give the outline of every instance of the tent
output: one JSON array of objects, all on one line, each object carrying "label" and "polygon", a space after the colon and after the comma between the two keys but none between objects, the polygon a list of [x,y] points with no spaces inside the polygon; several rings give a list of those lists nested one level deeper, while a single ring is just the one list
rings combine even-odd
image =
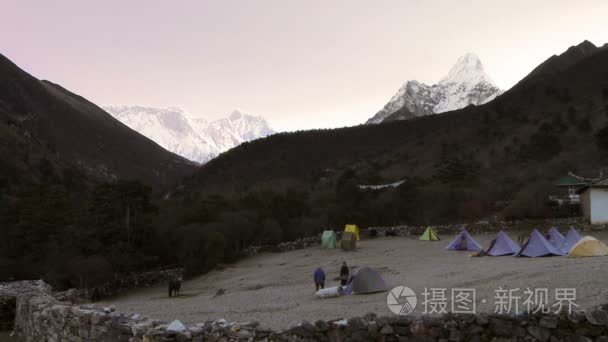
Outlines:
[{"label": "tent", "polygon": [[375,270],[371,268],[367,267],[363,267],[356,272],[349,284],[345,287],[344,292],[348,294],[362,294],[380,292],[388,290],[388,286],[386,284],[384,280],[379,273]]},{"label": "tent", "polygon": [[488,249],[486,254],[493,256],[500,256],[517,254],[521,250],[520,246],[516,243],[509,237],[507,233],[502,230],[500,230],[497,235],[495,239]]},{"label": "tent", "polygon": [[352,224],[346,224],[345,227],[344,231],[345,233],[348,232],[355,234],[356,238],[356,240],[360,240],[360,233],[359,229],[356,225]]},{"label": "tent", "polygon": [[563,235],[558,231],[556,227],[552,227],[549,231],[548,235],[549,237],[549,242],[551,242],[554,246],[559,248],[561,246],[565,239]]},{"label": "tent", "polygon": [[434,229],[429,226],[425,231],[420,237],[419,240],[426,241],[436,241],[440,240],[438,235],[435,231]]},{"label": "tent", "polygon": [[322,247],[325,248],[331,249],[336,248],[336,235],[334,231],[332,230],[327,230],[322,233],[321,240]]},{"label": "tent", "polygon": [[481,245],[478,244],[468,232],[464,227],[453,241],[445,248],[448,250],[460,250],[477,251],[481,251],[482,249]]},{"label": "tent", "polygon": [[570,251],[570,250],[582,237],[578,231],[573,227],[571,227],[566,235],[564,241],[560,247],[560,251],[566,254]]},{"label": "tent", "polygon": [[581,239],[573,246],[569,252],[569,257],[583,257],[600,256],[604,256],[608,255],[608,246],[601,241],[593,237],[589,236],[586,236]]},{"label": "tent", "polygon": [[529,238],[522,247],[519,253],[516,254],[516,256],[522,256],[535,257],[555,255],[565,255],[558,248],[553,245],[536,229],[534,229]]},{"label": "tent", "polygon": [[355,250],[357,241],[356,236],[355,234],[349,232],[345,232],[342,237],[341,242],[341,248],[344,250]]}]

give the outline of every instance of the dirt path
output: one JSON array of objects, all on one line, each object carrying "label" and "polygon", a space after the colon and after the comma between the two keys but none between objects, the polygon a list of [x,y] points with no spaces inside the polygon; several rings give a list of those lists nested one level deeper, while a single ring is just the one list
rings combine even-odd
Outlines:
[{"label": "dirt path", "polygon": [[[425,287],[444,288],[472,288],[476,289],[477,311],[493,312],[494,308],[495,288],[548,288],[552,299],[554,288],[577,288],[577,304],[587,306],[608,303],[608,265],[608,257],[588,258],[549,257],[543,258],[488,257],[471,258],[467,252],[452,252],[444,249],[451,237],[444,237],[440,242],[423,242],[413,238],[395,237],[361,241],[357,251],[326,250],[316,247],[279,254],[262,254],[237,263],[223,270],[215,271],[184,283],[181,297],[168,299],[165,286],[133,292],[106,302],[101,305],[115,305],[120,312],[138,313],[165,320],[179,319],[191,323],[212,319],[225,318],[230,321],[258,321],[267,326],[278,329],[286,328],[303,320],[331,319],[359,316],[371,311],[382,315],[391,314],[386,305],[386,293],[347,296],[323,300],[314,298],[313,270],[320,265],[328,274],[328,286],[335,286],[340,264],[344,260],[352,267],[372,266],[380,272],[390,286],[407,285],[417,292],[420,301]],[[476,240],[486,247],[493,235],[475,235]],[[594,236],[606,242],[608,235],[601,233]],[[225,295],[213,297],[219,289],[225,289]]]}]

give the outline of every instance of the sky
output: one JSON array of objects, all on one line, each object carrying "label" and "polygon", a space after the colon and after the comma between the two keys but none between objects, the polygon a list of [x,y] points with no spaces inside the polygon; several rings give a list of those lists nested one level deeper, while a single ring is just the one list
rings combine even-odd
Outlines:
[{"label": "sky", "polygon": [[0,21],[0,52],[37,78],[50,80],[98,104],[133,104],[158,107],[179,106],[193,116],[212,120],[224,116],[234,108],[265,117],[273,128],[280,131],[359,125],[379,111],[404,82],[413,79],[432,85],[447,73],[458,57],[468,52],[475,52],[483,62],[485,70],[500,88],[508,89],[545,59],[587,39],[599,46],[608,42],[608,0],[538,0],[532,1],[440,0],[313,0],[303,1],[271,0],[194,0],[190,1],[122,0],[87,1],[77,0],[1,0]]}]

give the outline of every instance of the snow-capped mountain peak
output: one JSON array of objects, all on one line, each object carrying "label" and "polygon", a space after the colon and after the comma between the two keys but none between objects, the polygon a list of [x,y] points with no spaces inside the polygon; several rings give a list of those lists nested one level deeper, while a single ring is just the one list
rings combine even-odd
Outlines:
[{"label": "snow-capped mountain peak", "polygon": [[458,59],[454,66],[450,70],[446,76],[440,80],[440,84],[454,83],[465,84],[475,84],[481,82],[486,82],[494,86],[494,83],[490,77],[485,73],[482,62],[476,54],[472,53],[468,53],[458,58]]},{"label": "snow-capped mountain peak", "polygon": [[[459,58],[446,75],[436,84],[430,86],[415,80],[407,81],[383,108],[373,117],[365,123],[372,124],[386,121],[407,119],[420,116],[445,112],[462,108],[472,104],[477,105],[485,104],[504,92],[495,86],[491,78],[485,73],[482,62],[475,53],[467,53]],[[403,108],[406,109],[396,116],[392,115]]]},{"label": "snow-capped mountain peak", "polygon": [[228,150],[244,142],[263,137],[274,133],[264,118],[247,114],[239,110],[234,110],[224,118],[209,122],[205,118],[193,117],[180,108],[175,106],[160,108],[140,106],[117,105],[109,105],[101,107],[121,122],[157,143],[164,148],[191,160],[203,163]]}]

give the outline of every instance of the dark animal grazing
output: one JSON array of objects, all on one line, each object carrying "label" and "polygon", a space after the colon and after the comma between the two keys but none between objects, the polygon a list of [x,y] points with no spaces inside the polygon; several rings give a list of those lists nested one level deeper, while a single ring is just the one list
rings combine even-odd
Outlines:
[{"label": "dark animal grazing", "polygon": [[181,287],[182,278],[180,276],[179,278],[173,279],[169,281],[168,291],[169,295],[169,297],[175,297],[179,296],[179,292]]}]

